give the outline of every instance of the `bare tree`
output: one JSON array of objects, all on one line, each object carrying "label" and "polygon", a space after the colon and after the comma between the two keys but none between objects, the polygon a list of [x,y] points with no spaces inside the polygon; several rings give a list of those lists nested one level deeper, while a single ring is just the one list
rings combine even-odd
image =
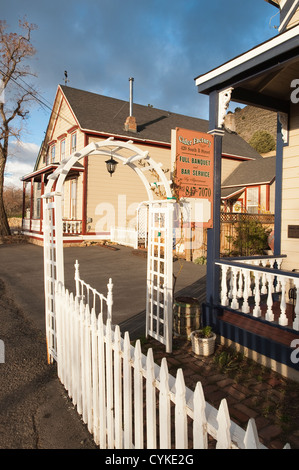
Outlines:
[{"label": "bare tree", "polygon": [[9,151],[9,140],[12,136],[19,141],[24,121],[28,114],[28,103],[34,99],[36,91],[24,81],[24,77],[34,76],[26,62],[36,53],[35,49],[31,43],[31,32],[36,29],[36,25],[30,24],[25,20],[19,21],[19,25],[21,33],[6,32],[7,26],[5,21],[0,20],[0,124],[0,236],[10,235],[10,231],[5,210],[3,194],[4,182],[4,173]]}]

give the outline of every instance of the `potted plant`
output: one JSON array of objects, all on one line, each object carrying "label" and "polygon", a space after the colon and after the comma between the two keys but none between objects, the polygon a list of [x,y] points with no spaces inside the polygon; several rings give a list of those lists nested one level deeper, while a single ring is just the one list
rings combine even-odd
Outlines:
[{"label": "potted plant", "polygon": [[214,353],[215,348],[216,334],[212,330],[211,326],[206,326],[201,329],[193,331],[190,336],[192,348],[192,351],[197,355],[209,356]]}]

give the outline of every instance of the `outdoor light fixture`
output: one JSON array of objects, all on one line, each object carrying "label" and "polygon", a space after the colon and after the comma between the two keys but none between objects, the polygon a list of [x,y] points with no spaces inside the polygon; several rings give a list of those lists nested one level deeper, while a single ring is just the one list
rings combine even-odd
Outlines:
[{"label": "outdoor light fixture", "polygon": [[115,172],[116,166],[118,163],[117,161],[113,159],[112,155],[111,155],[110,159],[105,162],[107,167],[107,171],[109,172],[111,177],[113,176],[111,175]]}]

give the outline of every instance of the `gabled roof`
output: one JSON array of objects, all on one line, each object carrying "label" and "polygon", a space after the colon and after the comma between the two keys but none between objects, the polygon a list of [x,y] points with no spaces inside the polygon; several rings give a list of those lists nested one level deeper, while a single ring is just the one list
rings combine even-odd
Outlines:
[{"label": "gabled roof", "polygon": [[[204,132],[208,132],[209,126],[208,121],[201,119],[178,114],[148,106],[133,103],[133,114],[137,122],[137,133],[128,132],[124,130],[124,123],[129,114],[129,102],[77,89],[63,85],[59,85],[79,124],[82,131],[93,133],[98,133],[105,136],[109,135],[120,136],[132,139],[136,142],[140,141],[149,143],[152,142],[170,145],[171,141],[171,130],[179,127]],[[245,141],[239,135],[225,130],[223,141],[223,155],[228,156],[233,156],[242,159],[261,159],[262,157]]]},{"label": "gabled roof", "polygon": [[222,184],[221,196],[224,198],[231,197],[235,193],[239,192],[247,186],[265,184],[270,184],[274,181],[276,172],[276,156],[271,157],[266,157],[256,161],[246,161],[241,163],[226,179]]}]

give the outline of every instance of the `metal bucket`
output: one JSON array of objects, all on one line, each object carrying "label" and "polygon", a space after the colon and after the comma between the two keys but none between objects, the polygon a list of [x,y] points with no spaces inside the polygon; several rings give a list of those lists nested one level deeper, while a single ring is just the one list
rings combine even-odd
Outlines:
[{"label": "metal bucket", "polygon": [[190,335],[192,331],[199,329],[201,325],[201,318],[200,305],[198,299],[190,297],[184,297],[183,296],[175,298],[173,313],[173,329],[174,335],[190,339]]}]

